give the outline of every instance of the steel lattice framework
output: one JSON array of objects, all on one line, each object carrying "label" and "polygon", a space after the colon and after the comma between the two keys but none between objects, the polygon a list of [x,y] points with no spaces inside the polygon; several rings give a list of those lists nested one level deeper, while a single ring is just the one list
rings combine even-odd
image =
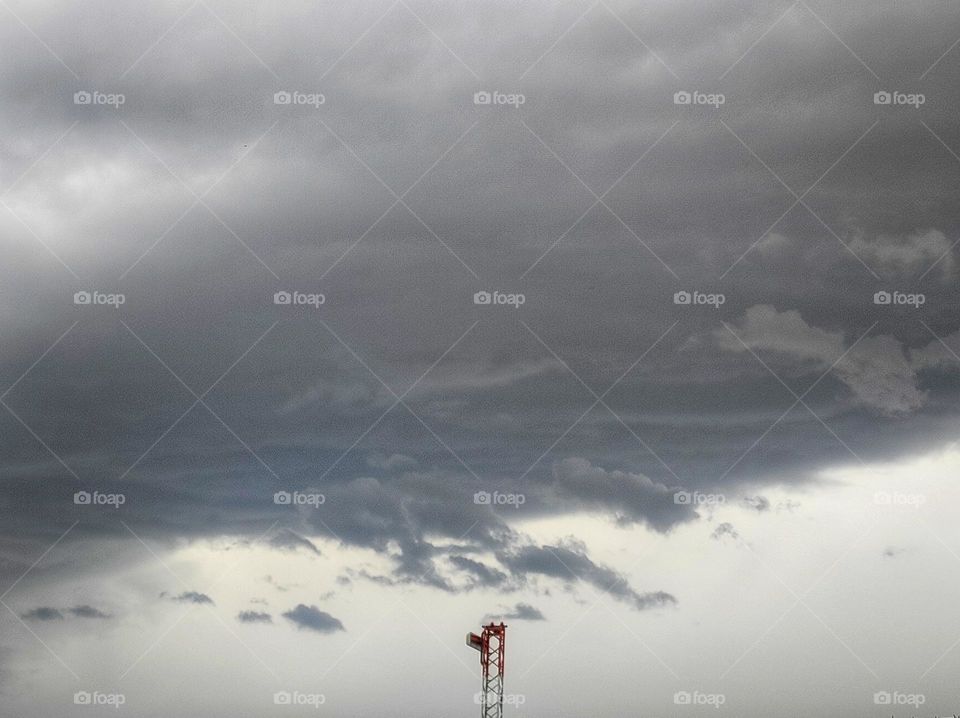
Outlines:
[{"label": "steel lattice framework", "polygon": [[467,645],[479,651],[482,671],[480,702],[481,706],[481,718],[502,718],[504,697],[503,688],[505,660],[505,634],[507,626],[501,622],[500,624],[490,624],[483,626],[481,636],[471,633],[467,635]]}]

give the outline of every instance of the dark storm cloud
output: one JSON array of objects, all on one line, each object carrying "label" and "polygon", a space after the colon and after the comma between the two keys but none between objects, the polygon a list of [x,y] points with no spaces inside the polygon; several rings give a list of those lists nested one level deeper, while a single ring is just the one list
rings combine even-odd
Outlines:
[{"label": "dark storm cloud", "polygon": [[508,579],[507,574],[500,570],[489,566],[479,561],[474,560],[464,556],[456,555],[449,556],[449,561],[460,570],[471,575],[473,581],[476,586],[485,587],[494,587],[503,585]]},{"label": "dark storm cloud", "polygon": [[760,494],[756,496],[747,496],[743,498],[742,503],[746,506],[755,510],[761,513],[769,511],[771,507],[770,500]]},{"label": "dark storm cloud", "polygon": [[20,616],[26,620],[44,621],[59,620],[63,620],[64,617],[60,610],[50,607],[38,607],[28,611]]},{"label": "dark storm cloud", "polygon": [[512,571],[521,576],[538,575],[550,577],[569,583],[584,582],[620,600],[630,603],[639,610],[654,608],[677,603],[676,597],[662,591],[639,593],[632,589],[624,576],[609,568],[594,563],[586,554],[582,546],[574,544],[569,546],[524,546],[511,552],[501,552],[497,558]]},{"label": "dark storm cloud", "polygon": [[723,522],[718,525],[710,535],[711,539],[719,541],[728,538],[738,542],[741,538],[739,533],[731,523],[727,522]]},{"label": "dark storm cloud", "polygon": [[303,548],[316,555],[320,555],[320,551],[311,541],[288,529],[282,529],[269,538],[268,542],[270,546],[283,550],[294,551],[300,548]]},{"label": "dark storm cloud", "polygon": [[691,520],[696,517],[689,505],[679,505],[674,501],[675,490],[653,481],[646,476],[618,471],[607,471],[600,467],[593,466],[585,459],[569,458],[555,464],[553,470],[556,486],[561,494],[568,494],[587,506],[606,512],[614,512],[620,523],[647,522],[659,531],[664,531],[678,523]]},{"label": "dark storm cloud", "polygon": [[[517,591],[527,586],[527,573],[536,573],[574,584],[567,571],[559,571],[556,554],[547,557],[547,565],[527,562],[538,551],[550,551],[531,545],[528,539],[511,528],[512,511],[525,518],[555,514],[557,505],[565,505],[567,511],[582,511],[585,490],[575,483],[580,480],[596,480],[607,485],[588,505],[591,510],[605,510],[616,516],[625,508],[632,512],[632,521],[649,516],[654,527],[668,527],[672,523],[659,517],[672,515],[686,521],[693,516],[687,507],[668,506],[660,499],[665,490],[641,476],[609,475],[580,460],[565,469],[579,495],[572,500],[568,490],[552,482],[540,485],[498,484],[498,492],[528,492],[522,509],[495,509],[492,505],[476,502],[483,485],[448,472],[411,474],[387,483],[369,477],[329,487],[324,505],[304,516],[317,532],[353,546],[373,549],[394,562],[393,576],[376,575],[364,570],[354,575],[386,586],[413,582],[449,592],[495,587],[502,591]],[[632,588],[626,578],[589,560],[586,546],[577,545],[572,548],[558,547],[557,552],[568,555],[569,565],[582,573],[581,580],[604,589],[610,584],[610,592],[640,608],[655,604],[668,594],[640,594]],[[648,489],[655,498],[644,512],[639,495]],[[494,562],[482,556],[463,555],[468,553],[492,555]]]},{"label": "dark storm cloud", "polygon": [[544,615],[540,610],[529,604],[520,602],[516,604],[513,609],[507,609],[503,614],[488,614],[483,619],[484,621],[499,620],[512,620],[541,621],[546,620]]},{"label": "dark storm cloud", "polygon": [[64,620],[66,614],[76,618],[89,619],[110,619],[114,617],[90,605],[84,604],[65,609],[60,609],[51,607],[43,606],[32,609],[21,615],[25,620],[44,621]]},{"label": "dark storm cloud", "polygon": [[272,623],[272,616],[268,613],[248,610],[246,611],[241,611],[237,616],[237,620],[243,623]]},{"label": "dark storm cloud", "polygon": [[214,603],[213,599],[206,594],[193,591],[187,591],[171,599],[180,602],[184,602],[198,604],[208,604],[213,605]]},{"label": "dark storm cloud", "polygon": [[304,604],[299,604],[294,608],[282,614],[283,616],[295,624],[299,628],[327,634],[346,630],[340,620],[314,606],[308,606]]},{"label": "dark storm cloud", "polygon": [[68,609],[70,614],[76,617],[94,619],[107,619],[112,618],[112,616],[92,606],[84,604],[72,607],[73,608]]},{"label": "dark storm cloud", "polygon": [[[167,17],[162,7],[94,2],[26,18],[80,80],[14,22],[0,26],[0,186],[12,213],[0,211],[0,330],[7,339],[0,363],[0,390],[14,415],[0,409],[0,526],[18,540],[0,570],[14,580],[74,521],[84,521],[65,541],[121,534],[113,515],[70,504],[73,490],[110,488],[123,476],[124,522],[157,542],[213,535],[258,536],[273,520],[293,515],[268,499],[277,490],[321,486],[329,504],[302,517],[303,531],[275,534],[275,547],[311,549],[315,534],[392,556],[390,583],[421,583],[448,592],[483,586],[518,587],[527,575],[572,581],[550,552],[513,532],[512,518],[591,512],[664,532],[697,516],[671,499],[674,488],[808,480],[826,465],[895,458],[934,446],[955,434],[960,364],[929,331],[960,352],[956,288],[960,166],[932,132],[956,149],[956,54],[917,80],[954,40],[949,9],[932,1],[873,12],[868,2],[816,7],[872,69],[865,68],[800,3],[766,36],[782,9],[743,3],[716,3],[708,24],[690,3],[610,4],[629,27],[658,27],[652,54],[600,6],[552,46],[576,17],[517,7],[495,12],[508,31],[478,33],[488,9],[437,10],[430,25],[478,73],[478,81],[421,27],[412,35],[401,5],[321,80],[317,79],[364,29],[359,9],[278,10],[271,25],[252,24],[239,4],[218,9],[253,44],[267,68],[227,37],[212,41],[203,5],[143,58]],[[578,549],[554,548],[589,585],[611,582],[636,607],[671,601],[669,594],[641,594]],[[922,110],[875,106],[874,91],[917,86],[929,96]],[[871,299],[881,288],[925,293],[922,313],[877,308]],[[528,98],[521,110],[472,105],[474,91],[514,86]],[[73,92],[86,88],[125,93],[128,101],[118,110],[74,105]],[[699,89],[727,95],[720,110],[675,106],[675,91]],[[524,494],[525,506],[514,512],[473,504],[475,491]],[[122,309],[73,305],[74,291],[124,291]],[[276,106],[272,94],[282,89],[325,93],[321,108]],[[278,289],[325,293],[322,310],[273,304]],[[524,292],[523,308],[473,305],[474,291]],[[673,304],[680,290],[724,293],[721,309]],[[613,186],[601,206],[554,152],[597,194]],[[200,205],[181,215],[200,194],[230,169]],[[819,381],[804,402],[785,415],[795,397]]]}]

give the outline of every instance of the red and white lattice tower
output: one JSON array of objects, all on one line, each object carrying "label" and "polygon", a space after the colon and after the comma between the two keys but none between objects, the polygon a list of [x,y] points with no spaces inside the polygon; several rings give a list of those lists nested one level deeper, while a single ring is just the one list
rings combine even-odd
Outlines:
[{"label": "red and white lattice tower", "polygon": [[505,631],[507,626],[501,622],[500,624],[490,624],[483,626],[482,634],[467,633],[466,644],[479,652],[482,675],[480,700],[481,708],[481,718],[502,718],[504,697],[503,688],[505,649]]}]

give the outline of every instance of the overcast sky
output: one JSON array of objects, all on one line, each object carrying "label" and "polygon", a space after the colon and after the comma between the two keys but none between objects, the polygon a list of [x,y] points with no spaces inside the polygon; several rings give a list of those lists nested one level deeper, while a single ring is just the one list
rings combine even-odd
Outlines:
[{"label": "overcast sky", "polygon": [[462,635],[490,618],[508,622],[507,713],[517,716],[937,715],[958,711],[960,531],[955,523],[960,467],[960,203],[960,12],[954,3],[699,0],[522,2],[189,2],[0,0],[0,697],[15,715],[255,716],[475,716],[480,670]]}]

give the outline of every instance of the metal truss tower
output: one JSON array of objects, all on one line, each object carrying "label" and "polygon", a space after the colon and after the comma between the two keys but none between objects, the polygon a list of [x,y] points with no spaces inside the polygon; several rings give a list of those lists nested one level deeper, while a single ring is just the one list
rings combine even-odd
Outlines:
[{"label": "metal truss tower", "polygon": [[466,644],[479,652],[482,671],[480,702],[481,706],[481,718],[502,718],[504,697],[503,686],[505,659],[505,633],[507,626],[501,622],[500,624],[490,624],[483,626],[481,635],[467,633]]}]

